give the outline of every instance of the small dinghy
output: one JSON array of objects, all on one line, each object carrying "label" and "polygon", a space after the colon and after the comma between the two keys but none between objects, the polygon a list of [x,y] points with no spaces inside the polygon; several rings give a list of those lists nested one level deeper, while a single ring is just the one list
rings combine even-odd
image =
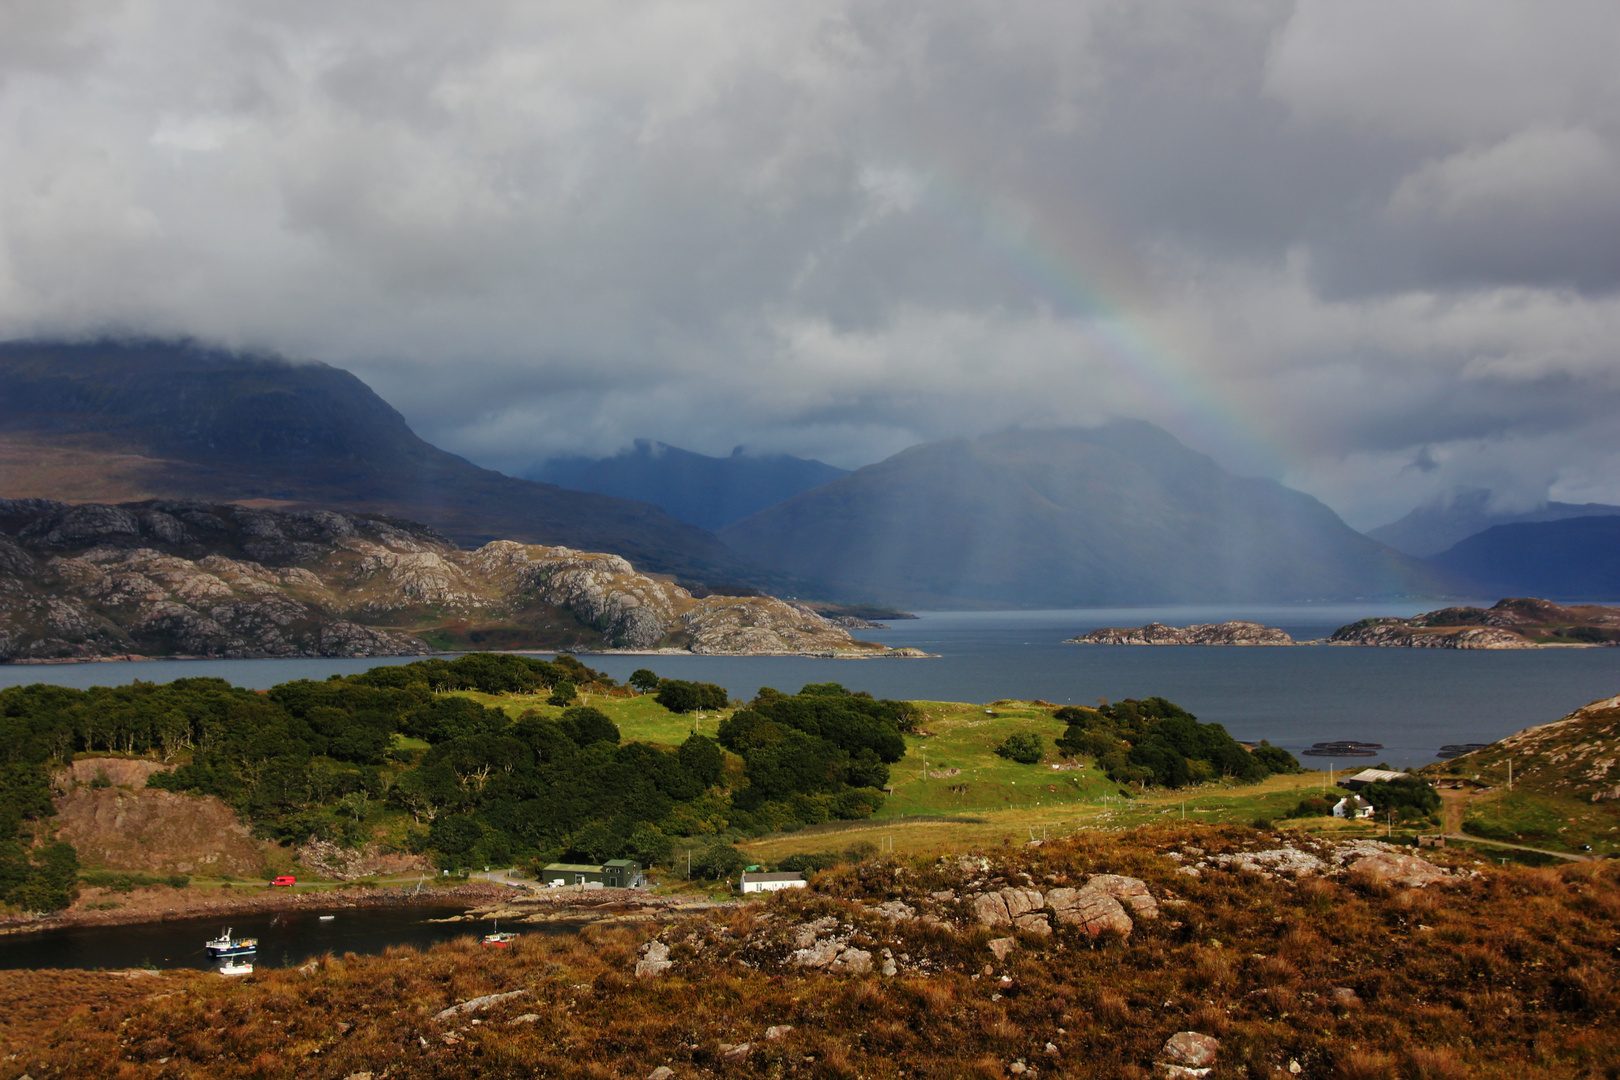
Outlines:
[{"label": "small dinghy", "polygon": [[335,915],[328,914],[319,916],[319,921],[325,922],[326,921],[332,921],[335,919]]},{"label": "small dinghy", "polygon": [[254,965],[250,962],[234,960],[227,960],[217,971],[223,976],[236,976],[250,974],[254,972]]},{"label": "small dinghy", "polygon": [[205,947],[209,955],[214,958],[240,956],[255,953],[257,948],[257,938],[233,938],[231,928],[226,928],[220,937],[206,942]]}]

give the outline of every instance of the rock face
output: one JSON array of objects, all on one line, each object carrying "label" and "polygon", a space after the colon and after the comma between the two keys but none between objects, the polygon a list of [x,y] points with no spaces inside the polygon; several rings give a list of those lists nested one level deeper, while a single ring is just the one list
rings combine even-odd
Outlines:
[{"label": "rock face", "polygon": [[99,788],[72,782],[55,796],[57,837],[74,845],[83,864],[102,868],[165,874],[253,877],[262,873],[266,864],[265,845],[254,839],[231,808],[218,798],[149,790],[128,791],[117,787]]},{"label": "rock face", "polygon": [[816,614],[768,597],[694,596],[670,582],[642,575],[619,556],[496,540],[468,553],[425,526],[393,518],[322,511],[279,512],[229,505],[158,501],[114,506],[0,499],[0,661],[94,658],[133,655],[184,655],[228,658],[410,655],[455,648],[664,648],[708,654],[886,655],[884,647],[860,642]]},{"label": "rock face", "polygon": [[1237,646],[1282,646],[1295,644],[1291,636],[1282,630],[1247,621],[1230,621],[1217,624],[1199,624],[1178,628],[1155,622],[1136,628],[1104,628],[1068,639],[1064,643],[1128,645],[1214,645]]}]

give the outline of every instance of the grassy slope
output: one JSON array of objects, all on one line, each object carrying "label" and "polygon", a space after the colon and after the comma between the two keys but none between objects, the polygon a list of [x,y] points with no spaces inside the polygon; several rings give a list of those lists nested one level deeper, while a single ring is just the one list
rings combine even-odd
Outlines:
[{"label": "grassy slope", "polygon": [[[1554,723],[1534,727],[1465,756],[1427,767],[1424,773],[1434,779],[1457,778],[1467,781],[1471,787],[1460,794],[1464,830],[1481,836],[1572,852],[1589,843],[1597,856],[1620,854],[1620,800],[1609,795],[1620,783],[1620,698],[1591,704]],[[1513,763],[1513,789],[1507,790],[1509,758]]]}]

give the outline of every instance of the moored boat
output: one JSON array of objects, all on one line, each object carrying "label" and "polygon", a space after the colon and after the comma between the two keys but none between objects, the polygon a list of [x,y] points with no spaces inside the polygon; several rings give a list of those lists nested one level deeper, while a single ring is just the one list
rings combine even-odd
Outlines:
[{"label": "moored boat", "polygon": [[217,969],[222,976],[234,976],[250,974],[254,972],[254,965],[250,962],[234,960],[228,960]]},{"label": "moored boat", "polygon": [[514,932],[498,932],[498,919],[491,933],[484,935],[481,940],[481,944],[485,946],[502,947],[507,947],[521,936]]},{"label": "moored boat", "polygon": [[257,938],[236,938],[232,936],[232,928],[226,928],[220,937],[205,943],[205,949],[211,957],[229,957],[246,955],[257,952]]}]

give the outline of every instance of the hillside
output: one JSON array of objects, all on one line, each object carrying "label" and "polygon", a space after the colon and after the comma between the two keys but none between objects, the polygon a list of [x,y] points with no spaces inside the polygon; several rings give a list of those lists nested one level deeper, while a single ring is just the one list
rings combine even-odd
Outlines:
[{"label": "hillside", "polygon": [[1572,851],[1589,844],[1598,854],[1620,854],[1620,696],[1591,703],[1559,720],[1526,729],[1479,750],[1424,768],[1430,779],[1454,778],[1466,782],[1460,790],[1466,831],[1483,837]]},{"label": "hillside", "polygon": [[637,440],[632,448],[610,458],[556,457],[528,474],[529,478],[573,489],[638,500],[656,505],[680,520],[714,531],[809,489],[847,475],[848,471],[817,461],[785,455],[751,455],[739,448],[727,457],[712,457],[660,443]]},{"label": "hillside", "polygon": [[816,876],[812,889],[655,921],[525,935],[510,949],[481,949],[472,937],[424,952],[397,946],[381,956],[330,956],[229,981],[204,971],[0,973],[0,1046],[12,1074],[37,1076],[410,1077],[490,1076],[875,1078],[1152,1077],[1440,1078],[1497,1080],[1595,1075],[1620,1053],[1611,914],[1620,900],[1613,868],[1510,869],[1442,851],[1438,869],[1374,844],[1299,842],[1254,829],[1181,827],[1079,836],[1038,846],[886,856]]},{"label": "hillside", "polygon": [[323,511],[278,511],[192,502],[155,501],[115,505],[0,499],[0,660],[74,658],[131,654],[235,657],[404,655],[451,649],[664,648],[716,654],[882,654],[883,647],[854,641],[846,631],[811,612],[768,597],[711,595],[700,599],[666,580],[644,576],[621,557],[499,540],[467,553],[427,527],[401,519]]},{"label": "hillside", "polygon": [[897,603],[1031,604],[1046,607],[1163,602],[1285,600],[1446,593],[1446,584],[1434,571],[1355,532],[1319,501],[1268,480],[1236,478],[1151,424],[1118,419],[1100,427],[1011,432],[917,446],[722,529],[724,541],[748,559],[849,595],[870,593]]},{"label": "hillside", "polygon": [[1472,583],[1488,594],[1530,595],[1576,600],[1599,600],[1620,598],[1620,515],[1578,517],[1560,521],[1499,525],[1466,539],[1428,561],[1441,572]]},{"label": "hillside", "polygon": [[1371,617],[1337,629],[1328,640],[1333,644],[1461,649],[1529,648],[1538,645],[1608,645],[1620,643],[1620,608],[1591,605],[1566,606],[1535,598],[1517,597],[1503,599],[1489,609],[1468,606],[1443,608],[1408,618]]},{"label": "hillside", "polygon": [[1468,538],[1500,525],[1547,522],[1586,517],[1620,515],[1620,506],[1596,503],[1574,504],[1551,501],[1526,511],[1504,511],[1491,508],[1492,491],[1481,488],[1457,490],[1445,497],[1415,508],[1397,521],[1368,530],[1367,535],[1403,553],[1420,558],[1436,556]]},{"label": "hillside", "polygon": [[483,469],[419,439],[396,411],[350,373],[329,366],[212,350],[191,343],[102,341],[93,343],[15,342],[0,344],[0,496],[107,502],[171,498],[382,514],[423,522],[466,547],[498,539],[612,552],[651,570],[696,582],[725,583],[748,576],[748,570],[710,534],[646,504],[521,480]]}]

